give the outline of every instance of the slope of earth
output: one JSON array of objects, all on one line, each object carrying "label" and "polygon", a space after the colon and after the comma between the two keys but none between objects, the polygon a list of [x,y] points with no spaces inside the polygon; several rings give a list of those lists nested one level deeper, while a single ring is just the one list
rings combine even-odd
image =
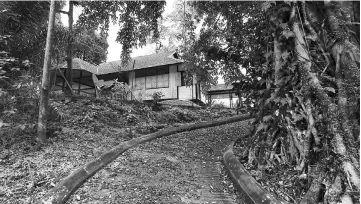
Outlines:
[{"label": "slope of earth", "polygon": [[237,195],[231,182],[226,175],[221,162],[221,150],[233,140],[248,132],[249,125],[249,121],[243,121],[241,122],[204,129],[181,133],[155,140],[128,151],[108,166],[99,172],[72,196],[71,203],[223,203],[227,204],[236,203],[244,203],[241,197]]},{"label": "slope of earth", "polygon": [[[39,198],[55,185],[58,181],[68,175],[75,169],[79,167],[120,143],[141,135],[157,131],[164,128],[183,124],[214,120],[220,118],[235,115],[234,111],[228,110],[189,108],[183,108],[163,105],[160,111],[153,111],[146,104],[133,102],[123,103],[115,101],[99,100],[87,98],[71,102],[53,101],[48,128],[48,143],[44,146],[39,146],[35,141],[36,133],[37,109],[36,105],[27,104],[24,108],[19,108],[16,114],[12,113],[0,115],[0,120],[8,124],[0,127],[0,203],[32,203],[34,199]],[[187,177],[200,172],[194,172],[197,168],[187,171],[180,171],[184,167],[200,167],[207,166],[207,160],[192,160],[198,157],[205,146],[193,142],[191,138],[198,138],[197,134],[189,134],[183,145],[182,136],[177,136],[175,141],[160,140],[155,143],[150,143],[129,151],[96,175],[84,185],[72,199],[73,204],[97,195],[104,197],[107,193],[102,193],[110,180],[117,179],[114,184],[123,184],[115,188],[111,187],[111,192],[123,192],[130,196],[128,200],[138,199],[138,194],[142,194],[146,184],[141,188],[143,182],[149,182],[149,193],[144,193],[151,199],[158,199],[157,195],[161,194],[170,199],[171,192],[179,191],[171,186],[172,182],[165,182],[179,176],[184,179],[183,185],[193,185],[194,190],[199,186]],[[145,177],[162,180],[163,183],[170,184],[164,189],[151,186],[152,182]],[[102,201],[89,200],[84,203],[113,203],[108,198]],[[117,203],[126,203],[121,201],[127,197],[119,194],[119,198],[113,202]],[[170,152],[166,150],[180,147],[183,151]],[[175,168],[178,172],[167,177],[167,173]],[[191,154],[192,157],[182,157],[178,158],[177,154]],[[87,192],[88,198],[82,197],[86,188],[90,188]],[[190,198],[184,196],[183,200],[186,204]],[[207,142],[204,137],[198,142]],[[192,147],[200,148],[191,151]],[[157,174],[158,170],[165,174]],[[220,170],[210,171],[211,174]],[[114,169],[109,173],[109,169]]]}]

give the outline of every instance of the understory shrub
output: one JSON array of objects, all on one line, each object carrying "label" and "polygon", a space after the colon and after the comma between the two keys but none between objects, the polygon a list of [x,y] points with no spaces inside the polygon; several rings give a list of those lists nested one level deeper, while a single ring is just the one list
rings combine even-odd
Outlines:
[{"label": "understory shrub", "polygon": [[177,116],[173,113],[167,111],[164,111],[160,112],[157,118],[157,121],[160,123],[172,124],[173,123],[180,122],[180,121]]},{"label": "understory shrub", "polygon": [[222,101],[221,103],[217,103],[212,105],[211,108],[218,109],[223,109],[227,108]]},{"label": "understory shrub", "polygon": [[186,122],[190,122],[196,120],[198,118],[192,111],[185,109],[181,109],[177,107],[175,107],[171,109],[170,108],[169,112],[175,115],[178,119],[178,120]]},{"label": "understory shrub", "polygon": [[161,109],[161,105],[159,103],[160,99],[165,95],[161,92],[154,92],[152,95],[152,100],[153,98],[152,105],[152,109],[155,111],[160,111]]}]

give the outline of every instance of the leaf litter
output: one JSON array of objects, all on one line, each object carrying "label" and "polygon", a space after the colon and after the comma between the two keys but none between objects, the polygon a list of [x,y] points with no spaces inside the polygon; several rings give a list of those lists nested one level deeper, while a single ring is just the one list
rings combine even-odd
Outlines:
[{"label": "leaf litter", "polygon": [[[124,141],[165,128],[184,124],[208,121],[235,115],[234,110],[182,107],[163,105],[161,111],[153,111],[146,104],[133,102],[124,102],[86,98],[69,103],[57,102],[57,109],[63,117],[59,119],[50,115],[50,120],[48,124],[48,144],[40,147],[34,140],[37,132],[33,124],[22,130],[13,126],[0,128],[0,203],[32,203],[39,198],[75,169],[90,161],[111,148]],[[207,187],[211,192],[217,187],[213,184],[205,183],[202,177],[207,166],[201,166],[204,161],[214,165],[215,148],[234,137],[242,135],[241,125],[233,124],[193,131],[170,136],[141,145],[126,152],[91,178],[70,198],[69,203],[201,203]],[[234,201],[241,200],[236,194],[223,169],[219,169],[219,180],[223,191],[227,192],[234,197]],[[15,113],[12,117],[23,117]],[[36,121],[35,114],[31,121]]]}]

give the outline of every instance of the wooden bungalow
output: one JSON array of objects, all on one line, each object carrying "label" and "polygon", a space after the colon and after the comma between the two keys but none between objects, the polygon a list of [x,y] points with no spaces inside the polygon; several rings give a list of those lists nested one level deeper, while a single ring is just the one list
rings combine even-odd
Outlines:
[{"label": "wooden bungalow", "polygon": [[[126,84],[132,92],[134,97],[138,100],[151,100],[154,92],[160,92],[164,95],[161,99],[175,99],[186,100],[195,99],[204,100],[206,96],[202,96],[201,87],[194,77],[191,85],[186,86],[184,74],[187,69],[183,60],[179,59],[177,53],[173,51],[153,54],[144,56],[133,57],[126,67],[122,67],[121,60],[104,63],[96,66],[77,58],[73,58],[73,79],[72,88],[79,94],[96,94],[95,87],[104,85],[108,86],[112,85],[115,79]],[[55,86],[55,90],[59,90],[64,89],[67,82],[64,79],[66,72],[67,62],[53,68],[56,78],[54,81]]]}]

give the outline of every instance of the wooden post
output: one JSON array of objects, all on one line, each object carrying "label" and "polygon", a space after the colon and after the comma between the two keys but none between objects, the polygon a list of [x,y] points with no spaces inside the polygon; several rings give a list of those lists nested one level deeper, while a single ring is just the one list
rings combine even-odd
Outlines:
[{"label": "wooden post", "polygon": [[78,88],[78,95],[80,95],[81,82],[82,74],[82,70],[80,70],[80,74],[78,82],[79,83]]},{"label": "wooden post", "polygon": [[242,98],[241,93],[242,95],[241,91],[239,94],[240,107],[241,109],[243,105]]},{"label": "wooden post", "polygon": [[55,1],[51,0],[49,16],[48,28],[46,44],[43,71],[41,90],[41,95],[39,105],[38,131],[38,135],[37,140],[42,144],[46,142],[46,135],[47,115],[48,111],[49,93],[49,70],[51,63],[51,56],[52,38],[54,30],[55,14]]},{"label": "wooden post", "polygon": [[199,99],[201,102],[202,98],[201,93],[202,95],[201,90],[201,84],[199,82],[199,88],[198,86],[199,94]]},{"label": "wooden post", "polygon": [[229,91],[230,104],[230,108],[232,108],[232,98],[231,91]]},{"label": "wooden post", "polygon": [[[63,81],[62,88],[63,93],[64,92],[65,86],[65,79],[66,78],[62,77]],[[64,70],[63,76],[67,75],[66,74],[66,70]],[[61,72],[61,70],[58,71]]]}]

